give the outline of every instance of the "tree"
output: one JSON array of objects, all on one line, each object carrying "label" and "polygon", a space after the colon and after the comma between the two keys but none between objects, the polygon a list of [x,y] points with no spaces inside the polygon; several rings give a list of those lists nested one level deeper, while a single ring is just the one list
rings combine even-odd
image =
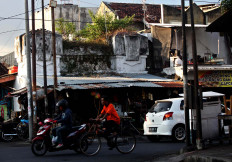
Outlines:
[{"label": "tree", "polygon": [[232,0],[220,0],[221,2],[221,4],[223,12],[225,12],[231,9],[232,9]]},{"label": "tree", "polygon": [[[130,17],[126,17],[122,19],[113,19],[115,18],[111,15],[107,13],[104,15],[94,15],[92,11],[89,11],[89,13],[93,23],[89,24],[87,24],[85,28],[79,32],[80,36],[81,36],[88,39],[88,40],[92,40],[97,39],[101,37],[105,37],[105,34],[108,34],[112,33],[117,30],[121,29],[125,29],[127,27],[131,24],[134,17],[134,15]],[[107,30],[107,33],[106,32]]]},{"label": "tree", "polygon": [[60,35],[61,33],[63,37],[67,39],[69,36],[69,34],[75,34],[76,32],[76,28],[74,23],[66,21],[66,20],[63,19],[65,18],[61,18],[57,20],[56,23],[56,30]]}]

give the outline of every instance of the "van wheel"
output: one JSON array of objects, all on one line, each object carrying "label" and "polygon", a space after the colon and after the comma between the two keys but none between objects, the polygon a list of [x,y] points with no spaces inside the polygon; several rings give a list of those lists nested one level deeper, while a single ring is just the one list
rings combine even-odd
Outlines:
[{"label": "van wheel", "polygon": [[159,136],[153,135],[149,135],[147,136],[148,140],[150,140],[151,142],[155,142],[159,141]]},{"label": "van wheel", "polygon": [[178,125],[174,127],[172,131],[172,137],[173,141],[181,142],[185,140],[185,136],[186,136],[185,132],[185,128],[184,125]]}]

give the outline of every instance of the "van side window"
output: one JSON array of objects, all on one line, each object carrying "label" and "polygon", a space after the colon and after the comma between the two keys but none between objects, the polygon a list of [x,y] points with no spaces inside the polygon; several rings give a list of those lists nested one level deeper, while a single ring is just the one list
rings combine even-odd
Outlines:
[{"label": "van side window", "polygon": [[180,106],[180,110],[184,110],[184,100],[181,100]]}]

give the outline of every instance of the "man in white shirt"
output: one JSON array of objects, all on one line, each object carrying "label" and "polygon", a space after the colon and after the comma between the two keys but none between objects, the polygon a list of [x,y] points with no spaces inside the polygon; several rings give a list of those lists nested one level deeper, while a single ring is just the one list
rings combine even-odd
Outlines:
[{"label": "man in white shirt", "polygon": [[175,67],[180,66],[182,66],[182,57],[183,56],[179,55],[178,55],[176,60],[175,58]]}]

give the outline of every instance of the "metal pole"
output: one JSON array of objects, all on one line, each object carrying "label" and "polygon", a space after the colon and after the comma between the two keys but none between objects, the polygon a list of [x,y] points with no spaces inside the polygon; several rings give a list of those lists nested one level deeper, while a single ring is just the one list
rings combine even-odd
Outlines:
[{"label": "metal pole", "polygon": [[34,9],[35,11],[34,6],[34,0],[31,0],[32,12],[32,67],[33,75],[32,84],[33,104],[33,122],[35,123],[34,127],[34,131],[36,131],[36,127],[37,119],[37,107],[36,100],[37,102],[36,89],[36,53],[35,36],[35,20]]},{"label": "metal pole", "polygon": [[48,114],[48,106],[47,91],[47,76],[46,61],[46,57],[45,42],[45,29],[44,25],[45,27],[44,22],[44,0],[42,0],[42,31],[43,39],[42,37],[43,45],[43,67],[44,83],[44,94],[45,110],[45,114],[46,118]]},{"label": "metal pole", "polygon": [[33,121],[32,104],[32,91],[31,68],[31,63],[30,46],[30,42],[29,27],[29,23],[28,6],[28,0],[25,0],[25,19],[26,35],[26,48],[27,64],[27,84],[28,90],[27,88],[28,106],[28,112],[29,128],[29,141],[32,141],[33,129]]},{"label": "metal pole", "polygon": [[53,58],[53,62],[54,78],[54,98],[56,103],[57,97],[56,91],[57,85],[57,75],[56,60],[56,45],[55,30],[55,26],[54,11],[54,7],[51,6],[52,23],[52,46]]},{"label": "metal pole", "polygon": [[[185,9],[185,4],[184,0],[181,0],[181,5],[182,23],[182,39],[183,57],[183,72],[184,92],[184,102],[185,118],[185,122],[186,140],[186,145],[187,147],[190,146],[190,134],[189,115],[189,111],[188,88],[188,83],[187,66],[187,60],[186,43],[186,38],[185,21],[185,12],[184,7]],[[177,37],[177,34],[176,35]]]},{"label": "metal pole", "polygon": [[202,146],[202,133],[201,116],[201,112],[199,104],[198,89],[198,70],[197,59],[196,42],[195,32],[194,25],[193,7],[192,4],[193,3],[192,0],[189,1],[190,7],[191,21],[192,39],[192,53],[193,57],[194,75],[194,100],[195,98],[194,106],[196,110],[196,123],[197,133],[196,131],[197,137],[196,141],[197,147],[198,150],[203,149]]}]

